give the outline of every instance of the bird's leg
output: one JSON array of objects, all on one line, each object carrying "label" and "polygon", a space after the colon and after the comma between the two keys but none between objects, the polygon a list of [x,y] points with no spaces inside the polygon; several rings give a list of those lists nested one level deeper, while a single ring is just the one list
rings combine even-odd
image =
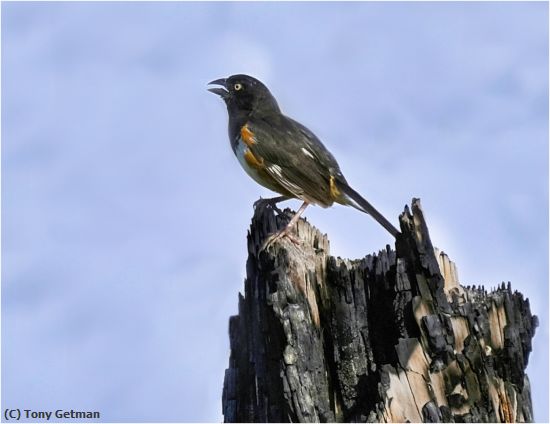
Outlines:
[{"label": "bird's leg", "polygon": [[283,237],[289,238],[294,244],[298,245],[299,241],[290,234],[291,229],[295,226],[299,219],[301,215],[305,210],[309,204],[306,200],[304,202],[292,218],[284,228],[276,233],[273,234],[267,238],[263,245],[261,250],[264,250],[275,241]]}]

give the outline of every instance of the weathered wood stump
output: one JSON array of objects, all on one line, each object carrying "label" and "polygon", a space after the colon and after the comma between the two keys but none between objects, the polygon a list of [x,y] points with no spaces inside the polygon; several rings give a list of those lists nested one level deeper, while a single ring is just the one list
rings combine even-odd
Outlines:
[{"label": "weathered wood stump", "polygon": [[411,212],[407,206],[400,218],[402,235],[396,243],[396,251],[389,248],[357,261],[330,257],[328,239],[304,220],[300,220],[296,230],[302,243],[299,247],[284,238],[261,252],[260,247],[266,236],[286,224],[289,218],[285,214],[277,215],[268,207],[256,208],[248,238],[248,256],[244,296],[239,295],[239,314],[230,318],[229,328],[231,352],[223,390],[223,411],[226,422],[422,422],[500,422],[533,421],[530,388],[525,370],[537,321],[531,314],[528,300],[505,284],[489,293],[482,287],[461,287],[456,269],[445,253],[433,248],[419,202],[413,198]]}]

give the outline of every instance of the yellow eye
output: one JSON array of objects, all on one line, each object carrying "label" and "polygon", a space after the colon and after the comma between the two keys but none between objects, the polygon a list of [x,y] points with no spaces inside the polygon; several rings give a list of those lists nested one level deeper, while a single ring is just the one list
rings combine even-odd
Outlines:
[{"label": "yellow eye", "polygon": [[241,90],[243,87],[243,85],[239,83],[235,83],[237,84],[234,84],[234,90],[237,91]]}]

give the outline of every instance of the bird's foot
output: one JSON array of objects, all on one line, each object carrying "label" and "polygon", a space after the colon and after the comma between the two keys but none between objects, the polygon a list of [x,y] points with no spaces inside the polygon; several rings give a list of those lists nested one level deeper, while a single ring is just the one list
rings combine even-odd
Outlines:
[{"label": "bird's foot", "polygon": [[295,238],[291,233],[291,227],[288,226],[283,229],[277,232],[272,234],[266,238],[260,250],[260,251],[264,251],[269,247],[276,241],[286,237],[295,245],[298,246],[301,244],[299,239]]},{"label": "bird's foot", "polygon": [[262,209],[266,207],[268,207],[275,210],[275,211],[280,214],[283,212],[275,205],[280,202],[289,199],[285,196],[277,196],[279,197],[269,198],[261,198],[254,202],[253,206],[254,210],[258,209]]},{"label": "bird's foot", "polygon": [[292,236],[289,232],[296,226],[301,214],[302,214],[309,204],[306,200],[283,229],[276,233],[269,236],[264,242],[260,251],[264,250],[271,245],[276,241],[286,236],[290,241],[296,245],[300,245],[300,241]]},{"label": "bird's foot", "polygon": [[270,205],[271,205],[270,199],[265,199],[261,197],[253,203],[253,208],[256,209],[260,207],[264,207]]}]

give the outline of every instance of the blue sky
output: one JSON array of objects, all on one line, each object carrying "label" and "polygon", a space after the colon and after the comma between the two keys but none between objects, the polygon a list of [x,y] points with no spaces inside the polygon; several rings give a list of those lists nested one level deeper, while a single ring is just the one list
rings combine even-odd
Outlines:
[{"label": "blue sky", "polygon": [[[540,3],[25,3],[2,3],[2,408],[99,410],[107,421],[219,421],[221,414],[221,390],[228,359],[227,320],[237,309],[237,296],[245,277],[246,234],[254,200],[270,193],[253,183],[240,168],[228,145],[226,111],[221,101],[205,90],[208,81],[235,73],[248,73],[266,82],[285,112],[311,128],[333,152],[349,182],[393,222],[412,197],[421,197],[433,241],[457,263],[461,283],[493,286],[505,280],[527,296],[540,321],[529,366],[536,420],[548,422],[548,4]],[[354,209],[337,206],[331,209],[309,208],[306,217],[330,237],[333,254],[357,259],[392,242],[381,226]]]}]

